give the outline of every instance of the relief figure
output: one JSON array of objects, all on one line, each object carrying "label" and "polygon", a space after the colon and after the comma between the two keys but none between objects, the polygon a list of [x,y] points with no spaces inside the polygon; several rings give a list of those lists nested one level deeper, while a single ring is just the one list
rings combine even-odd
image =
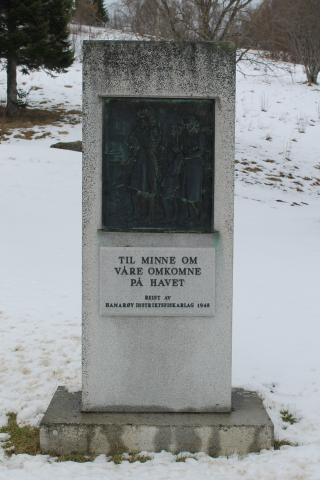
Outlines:
[{"label": "relief figure", "polygon": [[137,115],[137,121],[129,135],[128,141],[129,159],[129,172],[127,188],[131,191],[134,214],[135,217],[139,218],[144,215],[151,223],[154,216],[156,201],[159,191],[160,174],[159,155],[161,155],[161,133],[155,117],[153,115],[151,110],[146,108],[139,111]]},{"label": "relief figure", "polygon": [[165,159],[163,167],[163,172],[161,184],[161,203],[166,221],[174,224],[178,220],[179,208],[179,199],[181,196],[181,178],[183,166],[183,157],[181,141],[182,126],[174,124],[171,126],[168,140],[165,152]]},{"label": "relief figure", "polygon": [[203,163],[201,143],[201,134],[199,121],[195,117],[191,117],[184,121],[184,128],[182,138],[183,167],[182,190],[182,200],[185,206],[184,213],[188,221],[199,220],[203,189]]}]

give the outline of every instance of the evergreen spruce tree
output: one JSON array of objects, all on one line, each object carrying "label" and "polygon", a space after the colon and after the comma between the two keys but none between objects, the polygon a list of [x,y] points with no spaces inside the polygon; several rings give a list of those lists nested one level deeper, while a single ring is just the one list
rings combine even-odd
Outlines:
[{"label": "evergreen spruce tree", "polygon": [[107,9],[104,4],[104,0],[74,0],[73,18],[75,22],[81,25],[90,25],[98,26],[105,25],[109,21],[109,17]]},{"label": "evergreen spruce tree", "polygon": [[109,18],[107,10],[104,4],[104,0],[93,0],[93,2],[97,9],[97,19],[100,24],[104,24],[108,22],[109,20]]},{"label": "evergreen spruce tree", "polygon": [[18,110],[17,81],[17,67],[22,65],[22,71],[27,74],[32,70],[43,68],[53,71],[60,72],[72,64],[73,60],[73,54],[68,39],[68,23],[70,19],[72,7],[72,0],[1,0],[0,5],[0,58],[5,59],[7,70],[7,115],[11,116],[16,114]]}]

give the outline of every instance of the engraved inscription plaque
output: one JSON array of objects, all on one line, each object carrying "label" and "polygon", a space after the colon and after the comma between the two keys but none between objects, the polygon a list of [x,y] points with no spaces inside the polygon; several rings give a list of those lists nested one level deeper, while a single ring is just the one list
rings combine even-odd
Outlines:
[{"label": "engraved inscription plaque", "polygon": [[214,248],[152,247],[145,248],[137,247],[100,247],[100,312],[102,316],[214,316],[215,290],[215,252]]},{"label": "engraved inscription plaque", "polygon": [[213,228],[214,104],[214,100],[196,99],[165,99],[105,98],[103,129],[103,157],[102,224],[104,229],[124,231],[212,232]]}]

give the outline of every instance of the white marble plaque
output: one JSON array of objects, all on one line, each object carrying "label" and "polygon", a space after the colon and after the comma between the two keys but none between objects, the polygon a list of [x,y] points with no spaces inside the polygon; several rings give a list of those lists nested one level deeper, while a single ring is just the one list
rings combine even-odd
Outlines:
[{"label": "white marble plaque", "polygon": [[100,247],[100,314],[106,316],[212,316],[214,312],[215,288],[215,248],[174,248],[168,247],[162,248],[149,247],[145,248],[125,247]]}]

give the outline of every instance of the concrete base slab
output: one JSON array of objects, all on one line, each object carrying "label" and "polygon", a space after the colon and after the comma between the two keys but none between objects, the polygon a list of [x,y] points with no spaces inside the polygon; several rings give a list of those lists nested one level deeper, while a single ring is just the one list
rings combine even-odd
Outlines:
[{"label": "concrete base slab", "polygon": [[70,454],[112,454],[126,452],[138,452],[142,451],[155,452],[166,450],[175,454],[182,452],[204,452],[212,456],[229,455],[236,453],[241,455],[266,449],[272,448],[274,436],[273,425],[257,393],[237,389],[233,390],[233,405],[231,413],[93,413],[81,413],[81,392],[70,393],[60,386],[56,392],[40,425],[40,440],[42,452],[55,455]]}]

